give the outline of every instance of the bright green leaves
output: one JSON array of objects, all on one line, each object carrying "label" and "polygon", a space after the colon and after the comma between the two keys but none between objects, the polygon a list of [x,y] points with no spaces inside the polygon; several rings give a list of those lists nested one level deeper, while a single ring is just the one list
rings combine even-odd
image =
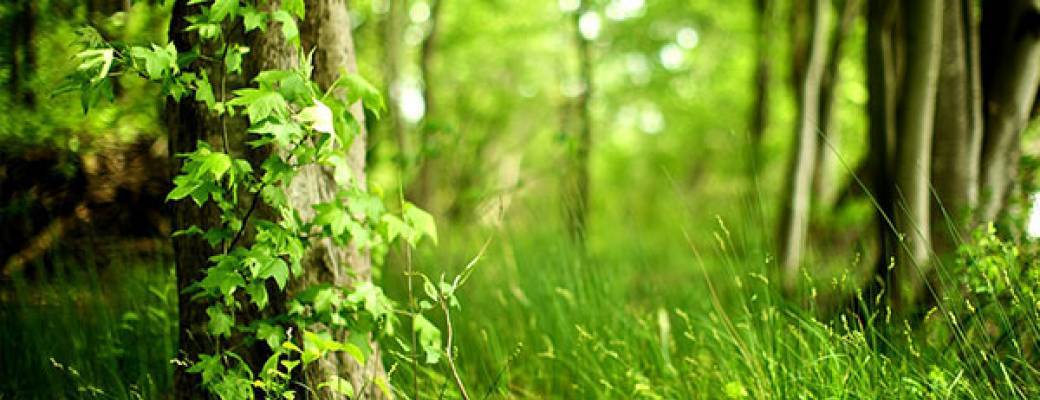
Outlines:
[{"label": "bright green leaves", "polygon": [[247,178],[251,170],[251,166],[243,160],[234,160],[225,153],[215,151],[206,143],[200,142],[197,149],[193,152],[179,155],[186,160],[181,169],[181,174],[174,178],[174,189],[167,195],[167,200],[179,200],[189,196],[200,206],[211,198],[219,202],[224,201],[223,192],[221,185],[228,176],[227,185],[231,190],[238,186],[237,178]]},{"label": "bright green leaves", "polygon": [[410,203],[404,202],[402,217],[390,214],[384,215],[382,219],[386,236],[388,241],[392,241],[398,238],[402,238],[412,247],[416,247],[423,237],[427,237],[436,244],[437,240],[437,233],[436,224],[433,217],[428,213]]},{"label": "bright green leaves", "polygon": [[241,46],[236,44],[230,44],[224,62],[228,73],[237,74],[242,72],[242,64],[244,55],[249,54],[250,48],[245,46]]},{"label": "bright green leaves", "polygon": [[77,69],[88,73],[95,76],[89,82],[96,83],[106,78],[112,66],[115,50],[111,48],[105,48],[101,49],[90,49],[82,51],[75,56],[82,61]]},{"label": "bright green leaves", "polygon": [[294,44],[295,46],[299,46],[299,30],[296,21],[290,13],[284,10],[278,10],[271,14],[272,19],[280,23],[283,36],[288,42]]},{"label": "bright green leaves", "polygon": [[413,332],[416,333],[420,345],[425,355],[425,362],[429,364],[434,364],[438,362],[442,354],[441,345],[441,331],[421,314],[416,314],[413,319]]},{"label": "bright green leaves", "polygon": [[164,46],[160,46],[152,43],[151,48],[137,46],[130,48],[130,54],[136,64],[144,64],[144,70],[148,78],[155,81],[160,81],[175,73],[179,72],[177,61],[178,55],[176,47],[172,43],[168,43]]},{"label": "bright green leaves", "polygon": [[326,381],[318,385],[319,390],[327,388],[337,394],[350,398],[354,397],[354,390],[353,386],[349,381],[337,376],[330,376]]},{"label": "bright green leaves", "polygon": [[352,343],[344,343],[334,340],[327,332],[317,333],[309,331],[305,331],[303,336],[304,344],[301,359],[305,365],[310,363],[324,356],[328,353],[341,351],[352,357],[355,361],[364,366],[366,358],[361,348]]},{"label": "bright green leaves", "polygon": [[237,14],[239,7],[239,0],[214,0],[209,10],[209,17],[210,21],[218,23],[224,21],[225,18],[229,17],[233,17]]},{"label": "bright green leaves", "polygon": [[[220,218],[175,232],[175,236],[196,235],[215,249],[202,278],[187,288],[194,300],[206,303],[207,331],[218,343],[234,336],[237,344],[266,343],[274,353],[257,373],[230,350],[200,357],[188,370],[202,375],[205,388],[221,399],[251,399],[261,390],[265,398],[293,398],[290,375],[296,366],[316,361],[331,352],[343,352],[362,364],[373,354],[369,344],[375,334],[392,334],[396,321],[395,306],[378,286],[363,280],[348,288],[329,285],[311,286],[289,302],[287,312],[259,321],[242,321],[245,314],[272,313],[272,304],[304,270],[302,260],[311,243],[331,238],[336,245],[351,245],[361,250],[384,249],[389,242],[402,237],[413,247],[426,236],[436,243],[437,233],[433,217],[410,204],[404,204],[399,215],[389,214],[381,196],[359,185],[361,174],[347,152],[363,128],[349,109],[359,101],[377,115],[387,109],[379,90],[360,76],[344,72],[327,91],[312,80],[312,57],[300,55],[301,63],[292,69],[262,71],[252,80],[255,85],[226,93],[227,76],[243,74],[243,64],[252,53],[225,30],[241,25],[244,32],[264,31],[275,22],[282,36],[302,54],[298,21],[305,16],[304,0],[282,0],[278,9],[267,12],[261,2],[234,0],[191,0],[200,13],[187,17],[188,31],[195,32],[203,43],[192,49],[178,49],[169,43],[134,46],[106,42],[95,30],[84,30],[78,70],[61,88],[82,92],[84,108],[111,94],[110,75],[135,76],[160,84],[164,93],[179,101],[197,101],[222,120],[242,115],[248,120],[249,146],[274,148],[260,166],[227,153],[238,143],[218,143],[223,137],[206,138],[194,151],[178,155],[182,163],[167,200],[184,201],[189,198],[200,207],[211,201]],[[314,216],[304,221],[302,205],[291,202],[286,190],[302,168],[319,167],[332,172],[338,191],[333,199],[313,206]],[[413,325],[430,363],[440,359],[440,331],[420,315]],[[317,388],[352,397],[355,389],[347,380],[333,376]],[[389,392],[387,381],[375,382],[385,392]],[[311,332],[318,326],[328,327],[323,332]]]},{"label": "bright green leaves", "polygon": [[241,274],[237,271],[234,264],[236,260],[230,255],[219,255],[214,257],[219,261],[217,265],[208,269],[206,277],[199,283],[199,287],[211,293],[214,293],[224,297],[228,301],[233,301],[233,295],[235,291],[245,285],[245,281]]},{"label": "bright green leaves", "polygon": [[252,7],[247,6],[240,9],[240,14],[242,15],[245,32],[247,33],[257,29],[262,31],[266,31],[266,26],[270,17],[268,13],[259,11]]},{"label": "bright green leaves", "polygon": [[228,105],[245,107],[248,116],[251,123],[255,124],[266,119],[270,116],[283,116],[288,115],[288,104],[282,96],[276,91],[270,88],[250,88],[235,90],[236,97],[228,101]]},{"label": "bright green leaves", "polygon": [[234,325],[234,320],[232,316],[226,313],[223,306],[219,305],[214,305],[207,308],[206,312],[209,317],[207,328],[211,335],[229,337],[231,333],[231,330]]},{"label": "bright green leaves", "polygon": [[280,7],[281,9],[296,16],[297,18],[302,19],[305,17],[305,0],[283,0]]},{"label": "bright green leaves", "polygon": [[361,99],[365,107],[369,109],[378,116],[387,109],[380,91],[374,86],[358,74],[352,74],[342,68],[340,77],[332,85],[333,88],[341,87],[346,89],[347,104],[352,104]]},{"label": "bright green leaves", "polygon": [[255,271],[253,276],[258,279],[262,279],[273,278],[280,289],[284,289],[289,277],[289,268],[285,261],[278,257],[263,257],[258,259],[254,258],[250,259],[250,264]]}]

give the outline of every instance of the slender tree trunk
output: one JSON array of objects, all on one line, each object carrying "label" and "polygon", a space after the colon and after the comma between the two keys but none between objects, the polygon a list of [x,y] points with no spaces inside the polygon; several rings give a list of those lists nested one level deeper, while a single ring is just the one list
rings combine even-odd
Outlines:
[{"label": "slender tree trunk", "polygon": [[420,73],[422,81],[422,95],[425,107],[423,119],[420,124],[421,130],[419,152],[417,156],[419,170],[414,184],[410,186],[409,200],[423,208],[435,211],[432,203],[433,190],[436,185],[435,176],[437,168],[435,159],[434,138],[440,131],[437,125],[435,114],[437,106],[433,85],[433,64],[440,27],[440,17],[443,4],[446,0],[433,0],[429,18],[429,31],[421,46],[420,63]]},{"label": "slender tree trunk", "polygon": [[1015,0],[1006,2],[989,2],[983,4],[996,3],[985,8],[983,17],[986,22],[987,55],[983,58],[997,57],[1000,62],[993,66],[994,60],[987,60],[985,75],[985,134],[981,165],[981,187],[980,220],[992,221],[998,218],[1006,205],[1009,190],[1017,172],[1017,160],[1020,134],[1026,123],[1035,98],[1040,77],[1040,4],[1031,0]]},{"label": "slender tree trunk", "polygon": [[388,96],[390,125],[398,152],[396,160],[401,178],[402,186],[407,180],[410,154],[405,131],[405,123],[402,117],[400,103],[401,47],[404,11],[404,0],[387,0],[389,4],[387,15],[383,23],[385,75]]},{"label": "slender tree trunk", "polygon": [[816,163],[813,180],[813,203],[820,205],[822,209],[830,209],[838,193],[838,189],[835,184],[835,180],[838,169],[839,158],[835,151],[840,147],[842,137],[838,131],[837,114],[839,76],[843,45],[848,34],[859,12],[860,4],[859,0],[845,0],[842,5],[841,18],[830,45],[829,56],[821,84],[819,125],[823,139],[817,144]]},{"label": "slender tree trunk", "polygon": [[12,22],[12,28],[8,35],[10,54],[10,74],[8,78],[9,91],[14,101],[30,108],[34,108],[37,103],[30,83],[36,69],[35,49],[34,44],[37,2],[28,0],[17,0],[12,3],[15,10]]},{"label": "slender tree trunk", "polygon": [[932,251],[930,237],[930,172],[936,96],[938,79],[942,32],[942,0],[921,0],[908,3],[905,8],[906,14],[907,67],[898,119],[899,137],[896,145],[895,174],[895,226],[903,242],[897,254],[894,274],[895,284],[891,289],[893,309],[899,310],[912,303],[914,294],[910,291],[928,269],[930,256]]},{"label": "slender tree trunk", "polygon": [[756,55],[757,59],[755,73],[754,88],[755,96],[749,123],[750,145],[750,152],[748,170],[752,180],[757,173],[758,165],[762,156],[761,144],[769,122],[769,112],[770,86],[772,71],[771,65],[772,61],[771,43],[772,29],[772,13],[774,1],[770,0],[755,0],[756,34]]},{"label": "slender tree trunk", "polygon": [[574,41],[576,57],[578,62],[578,75],[583,89],[576,99],[575,110],[577,114],[574,120],[576,135],[574,142],[572,164],[570,173],[572,178],[568,184],[568,194],[564,200],[567,213],[570,234],[573,240],[580,245],[584,246],[587,235],[587,219],[589,204],[589,189],[590,183],[589,160],[591,145],[592,130],[590,110],[590,101],[594,88],[593,74],[590,43],[582,34],[579,28],[579,19],[586,9],[587,3],[582,1],[582,5],[572,16]]},{"label": "slender tree trunk", "polygon": [[811,196],[811,189],[817,143],[820,103],[820,87],[827,57],[828,36],[830,32],[830,0],[814,0],[812,6],[813,29],[810,38],[809,55],[800,84],[799,120],[797,126],[795,147],[791,164],[789,187],[785,203],[784,218],[781,223],[779,257],[783,273],[783,281],[785,288],[790,289],[794,286],[806,246]]},{"label": "slender tree trunk", "polygon": [[890,221],[894,208],[891,180],[896,131],[896,100],[898,95],[901,72],[900,65],[901,43],[897,36],[899,11],[896,0],[868,0],[867,43],[867,81],[869,93],[868,109],[869,117],[869,141],[868,168],[871,172],[871,195],[877,203],[875,222],[878,234],[878,251],[872,281],[867,285],[862,297],[867,300],[869,307],[879,306],[873,302],[886,288],[891,287],[890,266],[894,261],[897,244]]},{"label": "slender tree trunk", "polygon": [[941,63],[936,102],[933,156],[931,175],[937,201],[932,201],[931,232],[937,255],[942,256],[950,255],[970,228],[971,214],[978,201],[978,175],[982,140],[981,101],[977,88],[979,82],[978,55],[976,35],[977,29],[970,2],[966,0],[944,0]]}]

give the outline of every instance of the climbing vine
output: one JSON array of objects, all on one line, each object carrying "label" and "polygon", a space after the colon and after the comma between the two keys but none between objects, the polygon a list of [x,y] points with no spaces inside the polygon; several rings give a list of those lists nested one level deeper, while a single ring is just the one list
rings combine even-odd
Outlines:
[{"label": "climbing vine", "polygon": [[[161,87],[162,94],[177,102],[194,101],[219,116],[224,129],[223,148],[199,141],[194,151],[177,155],[183,162],[167,198],[171,201],[191,201],[200,208],[212,203],[219,211],[219,225],[207,228],[192,226],[173,235],[198,235],[215,249],[202,279],[185,288],[196,300],[207,303],[208,332],[217,344],[217,352],[182,361],[191,373],[198,373],[205,388],[221,399],[279,398],[292,399],[296,394],[290,382],[294,372],[332,352],[341,352],[363,365],[372,354],[368,339],[373,335],[393,335],[399,312],[378,286],[363,279],[346,288],[323,282],[289,293],[290,282],[303,276],[303,258],[307,248],[321,239],[367,251],[383,252],[396,240],[415,248],[422,240],[437,241],[437,232],[432,216],[403,200],[399,212],[390,212],[383,199],[356,179],[346,153],[361,129],[349,108],[359,101],[376,116],[385,109],[380,92],[360,76],[342,71],[338,79],[323,91],[312,78],[311,50],[301,47],[297,23],[305,16],[304,0],[287,0],[272,8],[264,0],[191,0],[199,13],[188,17],[188,30],[196,33],[201,43],[182,53],[170,42],[139,46],[110,42],[89,27],[80,30],[79,66],[59,91],[79,91],[84,111],[100,101],[111,98],[113,76],[137,76]],[[287,41],[299,55],[295,68],[260,71],[245,88],[224,91],[227,76],[243,76],[243,59],[249,56],[250,48],[229,38],[256,31],[266,31],[276,26]],[[331,170],[338,190],[333,200],[313,205],[314,217],[304,219],[290,201],[287,190],[299,172],[310,165]],[[273,149],[263,161],[255,164],[228,151],[227,118],[242,117],[248,122],[249,147]],[[409,316],[427,362],[434,363],[442,356],[439,330],[418,313]],[[236,351],[243,342],[248,346],[268,346],[271,355],[259,370],[252,369]],[[352,397],[355,389],[345,377],[331,376],[318,387]],[[426,282],[431,299],[449,299],[459,280],[441,290]],[[282,313],[272,313],[272,299],[288,298]],[[266,318],[244,318],[246,309],[265,311]],[[378,376],[372,384],[389,393],[389,383]],[[219,83],[211,81],[206,69],[222,71]],[[349,332],[347,340],[337,340],[336,332]]]}]

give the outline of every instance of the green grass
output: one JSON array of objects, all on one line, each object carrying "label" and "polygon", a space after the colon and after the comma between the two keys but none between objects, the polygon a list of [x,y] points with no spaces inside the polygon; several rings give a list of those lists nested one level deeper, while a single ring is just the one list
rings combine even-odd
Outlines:
[{"label": "green grass", "polygon": [[28,281],[20,278],[4,283],[0,306],[0,399],[27,399],[87,398],[92,399],[152,399],[168,397],[172,383],[172,368],[170,361],[176,348],[176,296],[169,260],[161,258],[149,260],[109,259],[102,268],[90,258],[73,261],[56,260],[49,268],[33,267],[38,276]]},{"label": "green grass", "polygon": [[[865,329],[848,317],[821,318],[810,293],[832,290],[841,285],[821,278],[807,289],[806,307],[788,304],[774,291],[759,227],[747,222],[729,228],[721,218],[688,216],[685,221],[610,229],[592,239],[585,257],[551,225],[534,227],[515,222],[502,227],[443,232],[441,245],[416,254],[414,267],[431,276],[458,273],[491,237],[491,245],[471,278],[458,294],[463,305],[452,313],[461,374],[473,398],[666,398],[1030,398],[1038,388],[1036,370],[1014,365],[1017,354],[980,361],[975,344],[934,340],[922,330],[911,332],[881,313]],[[45,276],[7,286],[0,307],[0,377],[0,398],[169,398],[176,330],[173,280],[168,259],[150,260],[110,260],[102,266],[89,260],[56,264]],[[444,362],[416,372],[423,398],[458,398]],[[399,264],[386,268],[381,278],[392,298],[402,303],[407,299]],[[412,394],[411,367],[391,354],[386,361],[395,370],[392,381],[402,393]],[[603,227],[623,220],[620,212],[593,221]],[[833,265],[852,264],[851,260],[833,261]],[[389,340],[384,347],[399,348]]]}]

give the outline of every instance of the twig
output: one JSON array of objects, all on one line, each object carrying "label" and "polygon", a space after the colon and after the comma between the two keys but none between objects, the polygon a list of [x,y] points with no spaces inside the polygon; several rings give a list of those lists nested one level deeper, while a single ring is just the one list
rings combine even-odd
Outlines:
[{"label": "twig", "polygon": [[461,395],[464,400],[471,400],[456,367],[453,349],[453,330],[447,303],[448,299],[441,292],[439,303],[444,314],[447,332],[446,353],[447,362],[449,366],[456,384],[459,390]]}]

